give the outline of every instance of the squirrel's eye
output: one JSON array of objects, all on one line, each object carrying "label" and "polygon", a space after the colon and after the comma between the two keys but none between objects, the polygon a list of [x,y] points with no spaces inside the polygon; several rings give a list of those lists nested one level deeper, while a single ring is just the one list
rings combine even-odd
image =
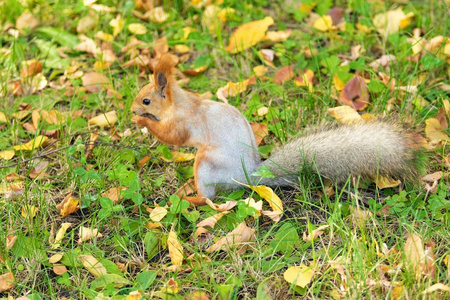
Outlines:
[{"label": "squirrel's eye", "polygon": [[151,102],[151,100],[147,98],[146,97],[143,101],[144,106],[145,105],[149,105]]}]

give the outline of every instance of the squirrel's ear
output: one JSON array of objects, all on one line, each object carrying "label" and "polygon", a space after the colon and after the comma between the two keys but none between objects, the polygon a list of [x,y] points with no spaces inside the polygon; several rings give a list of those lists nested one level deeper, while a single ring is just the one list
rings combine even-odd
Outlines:
[{"label": "squirrel's ear", "polygon": [[157,89],[159,92],[161,96],[161,97],[166,98],[166,90],[168,82],[167,78],[164,73],[158,73],[156,76],[157,85]]}]

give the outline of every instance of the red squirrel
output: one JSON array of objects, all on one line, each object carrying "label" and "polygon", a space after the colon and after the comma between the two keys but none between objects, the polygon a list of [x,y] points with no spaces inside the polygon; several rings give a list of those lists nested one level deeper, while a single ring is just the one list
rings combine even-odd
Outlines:
[{"label": "red squirrel", "polygon": [[306,163],[310,165],[312,170],[337,183],[346,181],[350,175],[371,178],[380,175],[394,176],[400,178],[409,178],[417,173],[417,142],[415,136],[406,132],[397,125],[389,122],[379,121],[346,125],[339,125],[318,130],[308,135],[295,138],[274,152],[270,158],[261,163],[254,135],[248,121],[236,108],[228,104],[209,100],[202,100],[193,94],[177,86],[174,77],[174,64],[169,56],[163,56],[154,68],[154,82],[148,84],[141,89],[133,101],[131,108],[134,115],[131,121],[140,126],[145,127],[162,143],[179,146],[192,146],[197,148],[194,166],[194,178],[197,196],[190,197],[179,195],[194,205],[204,205],[207,198],[212,199],[216,194],[217,189],[231,189],[237,186],[235,181],[248,182],[246,174],[250,175],[262,166],[268,166],[276,178],[261,178],[251,175],[251,181],[272,186],[283,186],[295,184],[302,165]]}]

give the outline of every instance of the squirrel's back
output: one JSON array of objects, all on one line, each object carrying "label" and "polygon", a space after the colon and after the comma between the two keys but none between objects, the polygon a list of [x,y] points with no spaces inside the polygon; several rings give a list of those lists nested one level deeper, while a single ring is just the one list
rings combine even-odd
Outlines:
[{"label": "squirrel's back", "polygon": [[312,171],[335,182],[345,182],[350,175],[366,178],[373,178],[379,175],[386,175],[401,179],[412,179],[418,172],[420,158],[416,155],[419,150],[419,142],[414,134],[409,133],[399,126],[392,123],[382,121],[364,122],[345,125],[339,125],[320,129],[304,136],[296,138],[274,152],[270,158],[262,163],[263,166],[269,166],[272,173],[281,179],[276,180],[273,184],[280,185],[288,184],[302,169],[304,163],[308,164]]}]

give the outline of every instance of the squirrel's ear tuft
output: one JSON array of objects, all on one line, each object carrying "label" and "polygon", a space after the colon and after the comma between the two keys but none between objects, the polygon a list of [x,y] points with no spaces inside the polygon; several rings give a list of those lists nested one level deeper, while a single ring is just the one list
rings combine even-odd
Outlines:
[{"label": "squirrel's ear tuft", "polygon": [[160,59],[156,65],[154,69],[154,78],[157,85],[157,88],[161,95],[161,96],[165,98],[167,93],[170,93],[169,88],[171,83],[174,82],[173,75],[173,70],[176,64],[176,58],[171,54],[164,54]]}]

